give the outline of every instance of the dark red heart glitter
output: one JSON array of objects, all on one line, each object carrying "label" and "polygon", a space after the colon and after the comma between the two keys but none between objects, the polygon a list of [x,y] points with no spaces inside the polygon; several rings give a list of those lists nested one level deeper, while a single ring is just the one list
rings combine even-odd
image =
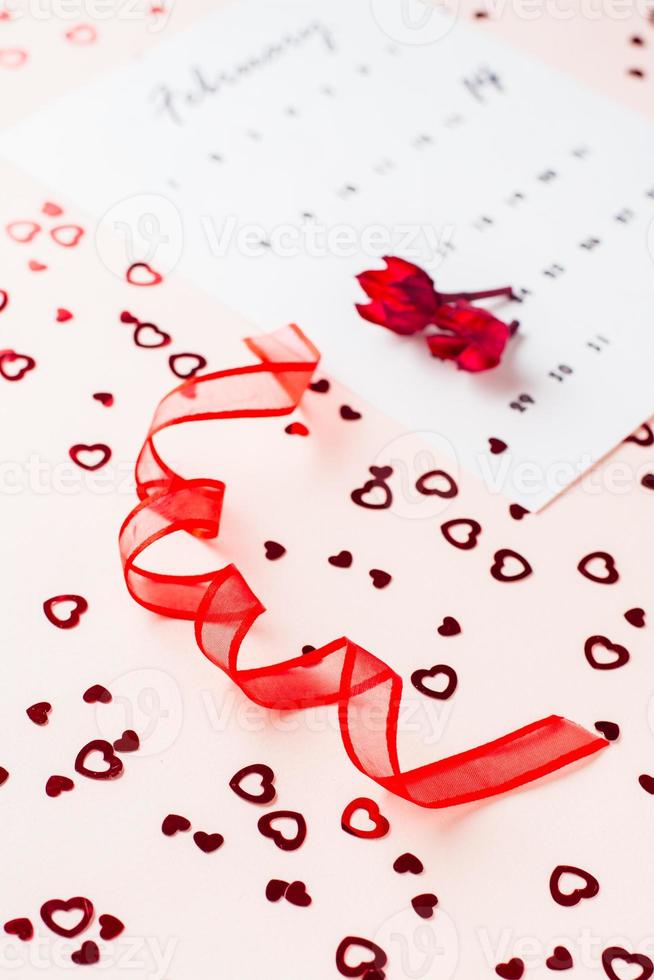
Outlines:
[{"label": "dark red heart glitter", "polygon": [[328,562],[335,567],[340,568],[348,568],[352,565],[353,557],[350,551],[344,550],[335,555],[328,557]]},{"label": "dark red heart glitter", "polygon": [[32,939],[34,934],[34,929],[31,920],[25,917],[10,920],[4,924],[4,929],[7,934],[16,936],[22,941],[28,941]]},{"label": "dark red heart glitter", "polygon": [[52,707],[50,703],[45,701],[36,703],[26,709],[26,713],[29,719],[37,725],[42,726],[47,724]]},{"label": "dark red heart glitter", "polygon": [[[43,610],[48,620],[55,626],[61,629],[71,629],[78,625],[80,618],[88,609],[88,603],[82,596],[74,594],[63,594],[46,600],[43,604]],[[74,606],[65,619],[57,615],[56,607],[61,604],[71,604]]]},{"label": "dark red heart glitter", "polygon": [[[295,851],[304,843],[307,833],[307,827],[305,818],[300,812],[284,810],[267,813],[258,820],[258,829],[263,836],[272,840],[277,847],[285,851]],[[274,825],[276,821],[293,821],[295,825],[295,834],[291,837],[287,837],[278,829]]]},{"label": "dark red heart glitter", "polygon": [[624,975],[623,970],[618,976],[613,967],[613,963],[619,960],[628,965],[635,965],[639,967],[641,971],[638,977],[632,977],[632,980],[649,980],[654,972],[654,965],[649,957],[643,954],[630,954],[624,948],[616,947],[609,947],[602,954],[602,966],[609,980],[620,980]]},{"label": "dark red heart glitter", "polygon": [[87,704],[100,703],[105,704],[111,702],[112,696],[108,689],[99,684],[95,684],[86,690],[83,695],[83,699]]},{"label": "dark red heart glitter", "polygon": [[[341,975],[349,978],[358,977],[365,973],[367,968],[374,970],[379,970],[387,964],[387,956],[383,949],[373,942],[364,938],[353,936],[347,936],[339,945],[336,954],[336,966]],[[348,953],[355,948],[359,948],[372,955],[368,958],[359,960],[356,964],[348,963]]]},{"label": "dark red heart glitter", "polygon": [[442,624],[437,628],[437,632],[444,637],[448,637],[457,635],[461,633],[461,627],[457,620],[450,616],[446,616],[443,620]]},{"label": "dark red heart glitter", "polygon": [[115,752],[127,753],[137,751],[140,746],[140,742],[138,734],[132,730],[125,730],[120,738],[114,741],[113,745]]},{"label": "dark red heart glitter", "polygon": [[[474,519],[461,518],[448,521],[441,525],[441,531],[446,540],[455,547],[462,550],[469,550],[474,548],[477,544],[478,538],[482,531],[481,525]],[[466,532],[463,537],[455,536],[452,531],[461,528]]]},{"label": "dark red heart glitter", "polygon": [[[625,665],[630,660],[630,655],[627,649],[623,646],[619,644],[613,644],[607,637],[600,635],[594,635],[587,639],[584,646],[584,653],[588,662],[594,669],[603,671],[617,669]],[[615,655],[615,658],[607,661],[599,661],[594,651],[599,647]]]},{"label": "dark red heart glitter", "polygon": [[311,896],[307,893],[305,884],[300,881],[295,881],[290,884],[286,890],[285,897],[288,902],[299,907],[308,907],[312,902]]},{"label": "dark red heart glitter", "polygon": [[[579,572],[588,579],[599,584],[615,584],[620,578],[613,556],[604,551],[596,551],[588,554],[582,558],[577,567]],[[603,563],[604,569],[599,574],[590,570],[589,567],[593,562],[598,563]]]},{"label": "dark red heart glitter", "polygon": [[[265,764],[252,764],[238,771],[230,781],[229,786],[239,797],[247,801],[264,805],[275,800],[276,792],[274,785],[275,776],[273,770]],[[251,793],[241,785],[249,775],[259,775],[261,786],[259,793]]]},{"label": "dark red heart glitter", "polygon": [[[577,867],[560,865],[555,868],[550,877],[549,886],[552,897],[556,903],[567,908],[577,905],[582,899],[588,899],[597,895],[600,889],[599,883],[593,875]],[[560,883],[561,879],[566,873],[582,879],[584,883],[581,887],[575,888],[567,894],[561,890]]]},{"label": "dark red heart glitter", "polygon": [[[367,798],[356,798],[347,805],[341,817],[341,826],[344,831],[353,836],[364,839],[377,839],[383,837],[389,832],[390,826],[389,821],[381,813],[377,803]],[[363,811],[372,823],[373,827],[366,829],[361,829],[352,825],[352,818],[357,811]]]},{"label": "dark red heart glitter", "polygon": [[393,864],[393,869],[399,874],[409,873],[414,874],[419,874],[423,872],[424,866],[422,862],[413,854],[407,852],[398,857]]},{"label": "dark red heart glitter", "polygon": [[573,960],[571,955],[567,948],[562,946],[556,946],[551,956],[547,958],[546,965],[550,970],[557,971],[561,971],[571,969],[573,965]]},{"label": "dark red heart glitter", "polygon": [[412,906],[417,915],[424,919],[428,919],[433,916],[435,907],[438,903],[438,897],[431,893],[426,893],[414,897],[411,901]]},{"label": "dark red heart glitter", "polygon": [[293,422],[286,426],[284,431],[290,435],[296,435],[305,437],[309,435],[309,430],[305,424],[298,422]]},{"label": "dark red heart glitter", "polygon": [[172,836],[178,832],[184,832],[189,830],[191,826],[191,822],[186,817],[174,814],[170,814],[165,817],[161,828],[164,835],[168,836]]},{"label": "dark red heart glitter", "polygon": [[635,607],[624,613],[624,617],[630,624],[636,628],[643,628],[645,625],[645,611],[641,608]]},{"label": "dark red heart glitter", "polygon": [[388,573],[379,569],[373,569],[369,571],[369,575],[372,581],[373,586],[377,589],[382,589],[389,585],[392,580],[392,576]]},{"label": "dark red heart glitter", "polygon": [[278,542],[272,541],[264,541],[265,557],[269,560],[273,561],[282,557],[286,552],[286,548]]},{"label": "dark red heart glitter", "polygon": [[499,964],[495,967],[495,971],[502,980],[519,980],[523,976],[525,967],[523,962],[520,958],[514,957],[508,962]]},{"label": "dark red heart glitter", "polygon": [[[455,693],[458,683],[458,679],[456,671],[451,667],[447,665],[437,665],[427,669],[420,669],[413,672],[411,676],[411,682],[418,691],[428,697],[438,700],[447,700]],[[441,676],[445,677],[447,682],[443,689],[434,689],[424,683],[427,678],[435,679]]]},{"label": "dark red heart glitter", "polygon": [[78,965],[94,965],[99,961],[100,957],[99,949],[95,941],[84,941],[81,948],[71,954],[71,960]]},{"label": "dark red heart glitter", "polygon": [[450,499],[456,497],[458,493],[458,487],[455,481],[449,474],[442,470],[433,470],[425,473],[416,481],[416,489],[418,493],[427,496],[435,495],[445,499]]},{"label": "dark red heart glitter", "polygon": [[99,916],[100,932],[100,938],[107,941],[113,940],[124,931],[125,927],[121,920],[110,914],[103,914]]},{"label": "dark red heart glitter", "polygon": [[75,464],[88,471],[93,472],[103,467],[111,458],[112,453],[110,447],[105,444],[99,443],[94,444],[75,444],[69,450],[69,455]]},{"label": "dark red heart glitter", "polygon": [[[86,744],[79,752],[75,761],[75,770],[83,776],[96,780],[109,780],[120,776],[123,771],[123,763],[115,753],[112,744],[105,740],[95,739]],[[99,752],[108,768],[101,770],[88,769],[85,763],[88,756],[95,752]]]},{"label": "dark red heart glitter", "polygon": [[47,795],[52,798],[56,798],[63,792],[71,791],[74,787],[74,782],[68,777],[60,775],[52,775],[47,779],[45,790]]},{"label": "dark red heart glitter", "polygon": [[[93,919],[94,909],[92,902],[84,897],[78,896],[68,900],[52,899],[45,902],[41,907],[40,914],[43,922],[49,929],[58,935],[67,938],[73,938],[83,932]],[[72,926],[65,927],[57,923],[53,916],[58,912],[69,912],[77,909],[80,913],[79,921]]]}]

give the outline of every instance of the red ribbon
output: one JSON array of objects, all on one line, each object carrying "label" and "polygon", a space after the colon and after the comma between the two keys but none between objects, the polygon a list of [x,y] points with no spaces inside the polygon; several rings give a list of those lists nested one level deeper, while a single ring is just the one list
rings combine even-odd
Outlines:
[{"label": "red ribbon", "polygon": [[[136,484],[141,503],[129,514],[120,531],[120,548],[127,588],[134,599],[146,608],[164,616],[194,620],[196,639],[203,653],[253,701],[270,709],[294,710],[337,703],[342,739],[353,765],[388,791],[424,807],[437,808],[478,800],[516,788],[607,747],[608,742],[564,718],[553,715],[469,751],[403,773],[397,751],[397,727],[403,680],[384,662],[343,636],[314,652],[263,668],[241,669],[237,664],[241,644],[264,608],[234,565],[203,575],[170,575],[144,570],[136,561],[153,542],[182,530],[206,539],[218,537],[225,485],[221,480],[185,479],[173,471],[159,456],[153,440],[162,430],[188,422],[215,419],[284,416],[296,409],[319,361],[319,353],[297,327],[291,326],[264,337],[245,341],[262,363],[194,377],[173,390],[160,402],[136,465]],[[364,719],[385,717],[384,730],[374,730]]]}]

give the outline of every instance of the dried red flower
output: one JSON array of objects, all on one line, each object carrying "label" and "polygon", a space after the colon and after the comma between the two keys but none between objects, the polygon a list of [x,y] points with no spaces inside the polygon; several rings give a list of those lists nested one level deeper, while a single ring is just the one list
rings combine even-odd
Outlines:
[{"label": "dried red flower", "polygon": [[442,360],[454,360],[459,368],[471,372],[480,372],[496,367],[500,362],[507,343],[511,335],[512,327],[499,319],[485,309],[477,307],[466,301],[460,301],[455,303],[441,305],[436,314],[435,325],[448,332],[443,334],[432,334],[427,337],[427,342],[432,355]]},{"label": "dried red flower", "polygon": [[367,271],[357,276],[358,281],[372,302],[368,304],[357,304],[357,310],[364,319],[403,335],[410,335],[421,331],[433,322],[439,302],[432,278],[419,267],[400,258],[388,256],[384,258],[386,269]]},{"label": "dried red flower", "polygon": [[473,301],[494,297],[515,298],[511,287],[476,292],[442,293],[437,291],[433,281],[426,272],[414,264],[397,257],[386,256],[386,269],[363,272],[357,279],[371,301],[367,304],[357,304],[357,310],[364,319],[402,335],[413,335],[433,326],[444,332],[428,334],[427,341],[432,356],[445,360],[453,360],[459,368],[471,372],[479,372],[498,366],[508,341],[517,328],[517,322],[507,324],[486,310],[473,305]]}]

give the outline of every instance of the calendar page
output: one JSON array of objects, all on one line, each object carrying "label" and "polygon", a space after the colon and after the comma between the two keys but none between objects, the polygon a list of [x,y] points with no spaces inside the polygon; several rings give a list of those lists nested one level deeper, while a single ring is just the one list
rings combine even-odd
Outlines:
[{"label": "calendar page", "polygon": [[[298,321],[322,349],[326,366],[341,381],[482,479],[490,491],[537,511],[583,474],[652,413],[651,367],[654,350],[654,268],[648,235],[654,212],[654,132],[650,125],[436,11],[415,34],[394,22],[384,2],[235,2],[116,72],[39,112],[2,135],[2,153],[88,208],[124,241],[121,259],[104,259],[121,278],[132,263],[144,263],[145,275],[163,276],[175,269],[266,329]],[[385,255],[398,255],[425,268],[444,292],[511,285],[519,299],[488,304],[498,317],[520,323],[501,366],[485,374],[467,374],[426,354],[424,339],[399,337],[361,319],[355,305],[366,301],[355,275],[382,266]]]}]

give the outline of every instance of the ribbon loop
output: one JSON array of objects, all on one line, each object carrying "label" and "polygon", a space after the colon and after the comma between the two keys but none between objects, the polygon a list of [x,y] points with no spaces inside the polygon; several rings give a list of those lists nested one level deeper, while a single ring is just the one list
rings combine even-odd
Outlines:
[{"label": "ribbon loop", "polygon": [[192,378],[168,394],[159,405],[136,466],[137,489],[141,502],[125,520],[119,538],[125,580],[131,596],[144,607],[165,616],[194,620],[197,645],[252,701],[269,708],[289,711],[337,704],[342,739],[353,765],[388,791],[422,807],[441,808],[489,797],[521,786],[605,748],[609,742],[560,716],[552,715],[477,748],[404,772],[398,760],[397,733],[403,682],[397,673],[373,654],[344,637],[306,655],[261,668],[241,669],[238,664],[240,647],[264,608],[234,564],[200,576],[153,573],[135,564],[140,554],[162,537],[182,530],[204,539],[218,536],[225,486],[221,481],[182,478],[165,463],[155,447],[155,435],[170,426],[211,419],[269,417],[289,414],[297,407],[319,361],[318,351],[297,327],[291,326],[270,335],[245,341],[262,363]]}]

